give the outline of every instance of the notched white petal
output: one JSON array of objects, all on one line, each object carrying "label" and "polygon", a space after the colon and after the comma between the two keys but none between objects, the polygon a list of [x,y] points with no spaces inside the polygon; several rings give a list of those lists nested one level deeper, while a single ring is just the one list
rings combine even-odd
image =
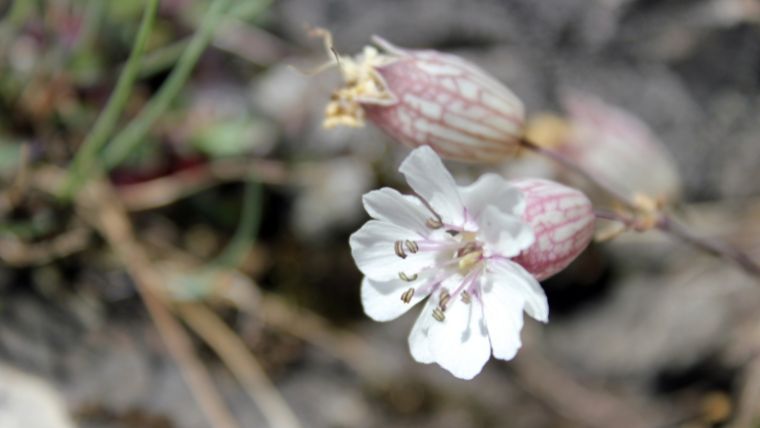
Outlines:
[{"label": "notched white petal", "polygon": [[373,280],[382,281],[398,279],[399,273],[403,272],[410,276],[434,265],[436,253],[432,252],[421,252],[414,254],[409,254],[404,250],[405,257],[400,257],[395,250],[398,246],[397,242],[401,241],[401,249],[405,248],[404,244],[406,240],[411,240],[417,237],[416,233],[389,223],[376,220],[371,220],[350,236],[349,241],[353,258],[359,269],[362,273]]},{"label": "notched white petal", "polygon": [[506,260],[489,261],[489,270],[493,276],[494,280],[511,288],[523,298],[525,303],[525,311],[536,320],[544,323],[548,322],[549,310],[548,302],[545,293],[543,289],[536,279],[520,265],[514,262]]},{"label": "notched white petal", "polygon": [[525,304],[523,296],[497,278],[487,274],[482,286],[484,314],[494,357],[499,359],[512,360],[522,345],[520,335],[523,324],[523,311]]},{"label": "notched white petal", "polygon": [[411,354],[415,361],[426,364],[433,363],[435,359],[430,348],[430,340],[429,336],[431,326],[438,321],[433,320],[432,313],[438,305],[432,299],[428,299],[424,306],[413,327],[408,338],[408,342]]},{"label": "notched white petal", "polygon": [[374,281],[364,277],[361,287],[361,300],[365,313],[374,320],[383,322],[395,319],[406,312],[413,306],[426,297],[426,295],[418,291],[413,291],[413,294],[408,295],[408,300],[403,298],[410,289],[414,290],[414,286],[418,287],[422,284],[421,280],[414,284],[400,280],[382,281]]},{"label": "notched white petal", "polygon": [[442,219],[448,224],[462,225],[464,221],[464,208],[455,181],[433,149],[427,146],[422,146],[413,150],[402,163],[399,170],[405,177],[409,185],[420,197],[424,198]]},{"label": "notched white petal", "polygon": [[487,256],[497,255],[506,258],[517,256],[522,251],[530,247],[535,240],[535,236],[530,225],[519,217],[501,212],[495,207],[489,206],[484,211],[479,220],[479,236],[487,245]]},{"label": "notched white petal", "polygon": [[426,225],[427,220],[431,217],[431,213],[417,197],[404,195],[393,189],[387,187],[369,192],[362,197],[363,204],[367,212],[372,218],[394,224],[417,233],[421,236],[427,236],[430,230]]},{"label": "notched white petal", "polygon": [[525,209],[525,199],[522,193],[519,189],[508,182],[502,177],[496,174],[489,173],[482,176],[475,182],[467,186],[459,187],[459,193],[468,213],[468,220],[477,221],[487,207],[492,206],[505,213],[521,217]]},{"label": "notched white petal", "polygon": [[491,349],[481,304],[477,300],[468,304],[456,303],[449,306],[445,312],[445,319],[441,321],[435,321],[428,328],[428,336],[430,343],[430,350],[435,362],[455,376],[461,379],[471,379],[479,373],[490,357]]}]

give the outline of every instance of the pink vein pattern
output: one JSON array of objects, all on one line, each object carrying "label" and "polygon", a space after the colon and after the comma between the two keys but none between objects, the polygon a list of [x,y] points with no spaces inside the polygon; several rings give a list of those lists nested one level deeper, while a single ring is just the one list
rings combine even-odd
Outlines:
[{"label": "pink vein pattern", "polygon": [[524,108],[521,102],[510,90],[476,66],[458,57],[433,51],[404,51],[405,55],[395,61],[377,68],[388,89],[398,101],[390,105],[363,104],[367,117],[392,137],[409,146],[429,145],[443,157],[462,161],[495,163],[513,155],[518,147],[517,140],[521,134],[524,123]]},{"label": "pink vein pattern", "polygon": [[540,179],[522,179],[510,182],[522,191],[526,199],[526,209],[523,217],[533,228],[536,239],[533,245],[513,260],[518,263],[540,280],[546,279],[565,268],[587,247],[593,237],[595,224],[595,216],[589,199],[580,191],[554,182]]}]

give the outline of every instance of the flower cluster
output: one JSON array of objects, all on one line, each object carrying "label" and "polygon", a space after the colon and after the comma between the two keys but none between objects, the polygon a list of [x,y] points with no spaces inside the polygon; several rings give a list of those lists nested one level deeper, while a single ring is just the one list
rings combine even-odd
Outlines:
[{"label": "flower cluster", "polygon": [[588,198],[579,191],[551,181],[535,179],[508,181],[496,174],[486,174],[469,186],[458,186],[439,157],[481,163],[497,163],[516,153],[523,137],[525,117],[522,103],[511,91],[476,66],[460,58],[438,52],[405,50],[376,38],[384,53],[369,47],[357,58],[342,58],[339,63],[346,85],[335,92],[326,110],[325,126],[362,126],[368,119],[398,141],[415,148],[399,167],[415,195],[404,195],[388,187],[365,194],[362,202],[371,219],[349,238],[354,261],[365,276],[361,286],[361,298],[366,314],[378,322],[395,319],[423,300],[423,308],[409,336],[409,348],[414,359],[423,363],[437,363],[458,378],[469,379],[478,374],[491,355],[502,360],[513,359],[520,347],[524,313],[541,322],[548,322],[549,309],[540,281],[562,270],[585,249],[594,234],[594,214]]}]

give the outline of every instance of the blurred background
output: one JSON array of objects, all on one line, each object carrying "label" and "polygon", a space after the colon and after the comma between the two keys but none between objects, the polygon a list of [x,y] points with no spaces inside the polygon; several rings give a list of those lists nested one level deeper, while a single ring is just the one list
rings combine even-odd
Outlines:
[{"label": "blurred background", "polygon": [[[414,363],[405,340],[417,312],[390,323],[373,323],[363,315],[358,293],[361,276],[351,260],[347,237],[366,220],[360,195],[383,184],[407,190],[395,169],[408,151],[373,128],[324,130],[321,126],[323,107],[340,80],[336,68],[314,75],[305,74],[329,59],[320,40],[307,36],[313,26],[328,28],[341,55],[357,53],[375,33],[403,47],[440,49],[466,57],[506,83],[523,100],[530,115],[563,114],[563,91],[578,90],[625,110],[648,125],[670,155],[680,186],[669,202],[681,220],[704,235],[730,241],[760,261],[760,3],[756,0],[375,0],[1,0],[0,5],[0,427],[420,427],[760,427],[760,288],[756,280],[726,260],[711,257],[658,233],[626,233],[609,242],[594,244],[565,271],[544,283],[552,311],[549,325],[526,321],[523,349],[512,363],[492,360],[474,381],[459,381],[439,367]],[[526,155],[495,169],[508,176],[564,177],[552,165]],[[472,165],[450,164],[461,183],[473,180],[483,169]],[[652,175],[646,155],[621,161],[637,163],[630,182]],[[142,16],[151,6],[158,7],[151,27]]]}]

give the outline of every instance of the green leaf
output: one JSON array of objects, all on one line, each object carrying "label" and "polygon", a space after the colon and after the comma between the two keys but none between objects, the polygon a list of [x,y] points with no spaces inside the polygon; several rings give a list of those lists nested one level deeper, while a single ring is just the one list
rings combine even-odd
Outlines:
[{"label": "green leaf", "polygon": [[217,122],[203,129],[191,139],[191,144],[198,150],[212,157],[222,157],[242,155],[265,149],[270,145],[273,139],[274,129],[267,122],[246,117]]}]

